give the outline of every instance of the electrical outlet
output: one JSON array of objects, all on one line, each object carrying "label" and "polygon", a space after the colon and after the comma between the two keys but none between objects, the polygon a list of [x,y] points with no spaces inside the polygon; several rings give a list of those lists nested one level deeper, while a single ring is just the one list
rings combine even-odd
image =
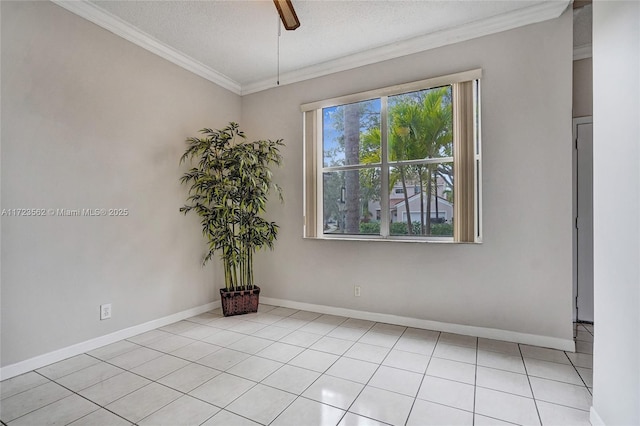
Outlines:
[{"label": "electrical outlet", "polygon": [[356,297],[360,297],[361,295],[361,287],[356,285],[355,287],[354,285],[354,296]]},{"label": "electrical outlet", "polygon": [[104,320],[109,319],[111,318],[112,312],[111,304],[102,304],[104,305],[100,305],[100,320]]}]

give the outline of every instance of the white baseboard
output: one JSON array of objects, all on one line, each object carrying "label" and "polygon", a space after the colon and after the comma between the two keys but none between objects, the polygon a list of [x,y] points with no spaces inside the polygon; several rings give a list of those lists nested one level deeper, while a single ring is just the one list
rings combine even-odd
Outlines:
[{"label": "white baseboard", "polygon": [[0,368],[0,380],[5,380],[10,378],[45,366],[101,347],[139,334],[148,331],[209,311],[219,306],[220,301],[215,301],[210,303],[196,307],[161,318],[121,330],[60,349],[13,364]]},{"label": "white baseboard", "polygon": [[573,352],[575,351],[575,342],[571,339],[566,339],[516,332],[505,330],[456,324],[447,323],[394,315],[327,306],[267,297],[260,297],[261,302],[267,304],[334,315],[412,327],[479,337],[538,346]]},{"label": "white baseboard", "polygon": [[[399,325],[486,338],[526,344],[568,351],[575,351],[575,344],[573,340],[550,337],[482,327],[454,324],[373,312],[364,311],[265,297],[260,297],[261,303],[328,314]],[[219,300],[210,303],[118,331],[16,363],[0,368],[0,380],[4,380],[45,366],[151,330],[209,311],[219,306]],[[592,408],[591,412],[592,424],[604,426],[604,422],[594,423],[594,418],[601,419]]]},{"label": "white baseboard", "polygon": [[591,406],[590,411],[590,423],[594,426],[605,426],[605,424],[601,417],[598,414],[593,406]]}]

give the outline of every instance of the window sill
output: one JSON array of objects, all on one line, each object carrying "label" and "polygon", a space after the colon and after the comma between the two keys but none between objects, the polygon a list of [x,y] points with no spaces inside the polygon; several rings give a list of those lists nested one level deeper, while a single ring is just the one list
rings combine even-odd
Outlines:
[{"label": "window sill", "polygon": [[469,242],[455,242],[452,237],[433,237],[429,238],[411,237],[402,237],[396,236],[384,238],[379,236],[368,236],[340,235],[330,236],[324,235],[317,237],[303,237],[303,239],[313,240],[334,241],[346,241],[369,242],[387,242],[385,243],[393,242],[398,243],[441,244],[481,244],[481,241]]}]

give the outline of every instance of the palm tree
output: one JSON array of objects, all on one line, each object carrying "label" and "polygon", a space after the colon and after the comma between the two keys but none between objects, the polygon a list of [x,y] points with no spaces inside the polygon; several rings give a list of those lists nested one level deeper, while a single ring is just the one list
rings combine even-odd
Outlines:
[{"label": "palm tree", "polygon": [[[406,137],[398,138],[391,138],[390,151],[397,161],[447,157],[452,155],[452,111],[449,93],[451,89],[447,86],[411,94],[399,95],[389,110],[389,115],[394,129],[409,129]],[[421,224],[421,234],[426,235],[431,234],[431,197],[435,194],[435,200],[437,210],[437,177],[441,176],[449,183],[452,173],[451,168],[440,164],[421,164],[413,167],[420,186]],[[408,228],[411,229],[408,201],[406,195],[404,167],[400,166],[401,176],[405,190],[405,203],[407,207]],[[427,195],[426,206],[426,216],[424,210],[424,195],[425,191]]]},{"label": "palm tree", "polygon": [[[399,120],[402,124],[393,127],[389,136],[390,140],[389,147],[390,159],[394,161],[410,160],[410,150],[413,144],[410,141],[410,128],[407,126],[403,126],[402,120]],[[407,229],[408,235],[413,235],[413,229],[409,201],[407,187],[407,180],[411,171],[411,167],[401,165],[395,169],[400,178],[403,190],[403,194],[407,216]],[[400,115],[403,113],[402,108],[398,108],[395,112]]]}]

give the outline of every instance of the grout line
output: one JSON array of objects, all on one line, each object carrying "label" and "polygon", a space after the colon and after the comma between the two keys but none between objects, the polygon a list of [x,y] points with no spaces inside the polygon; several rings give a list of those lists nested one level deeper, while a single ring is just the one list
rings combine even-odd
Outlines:
[{"label": "grout line", "polygon": [[[541,380],[557,383],[571,386],[582,387],[583,385],[568,382],[555,379],[551,379],[549,378],[532,375],[527,375],[528,378],[532,377]],[[489,388],[484,386],[479,386],[482,388],[488,389],[500,392],[507,393],[517,396],[521,396],[523,395],[516,394],[511,392],[503,391],[496,389]],[[489,367],[483,367],[486,368],[491,368]],[[521,374],[519,373],[513,373],[516,374]]]},{"label": "grout line", "polygon": [[479,343],[479,339],[477,337],[476,340],[476,356],[475,360],[474,377],[474,390],[473,407],[472,426],[475,426],[476,400],[478,386],[477,384],[478,362]]},{"label": "grout line", "polygon": [[[32,386],[21,391],[7,396],[2,398],[2,400],[5,400],[24,393],[31,390],[53,381],[35,370],[31,370],[31,371],[22,374],[28,374],[26,373],[32,372],[38,375],[47,380],[47,382],[42,383]],[[19,376],[15,376],[10,379],[6,379],[9,380],[21,376],[20,374]],[[2,421],[1,418],[0,421]]]},{"label": "grout line", "polygon": [[[447,382],[451,382],[455,383],[462,384],[475,387],[476,386],[468,382],[465,382],[448,378],[439,376],[434,376],[429,374],[425,374],[425,376],[447,381]],[[469,411],[461,408],[457,408],[464,411]],[[442,405],[446,405],[447,404],[443,404],[439,403]]]},{"label": "grout line", "polygon": [[[493,392],[500,393],[517,397],[521,398],[532,399],[536,399],[531,397],[530,397],[508,391],[492,388],[484,386],[476,386],[476,388],[484,389],[489,390]],[[563,382],[558,382],[561,383],[565,383]]]},{"label": "grout line", "polygon": [[[276,419],[282,415],[291,405],[301,397],[301,395],[295,395],[294,399],[276,415],[273,420],[270,421],[269,424],[273,423]],[[257,423],[258,423],[256,420],[248,419]],[[251,389],[255,388],[257,385],[252,388]],[[287,391],[284,391],[280,390],[280,391],[285,392]],[[257,383],[260,384],[262,383]],[[265,386],[267,385],[262,385]]]},{"label": "grout line", "polygon": [[[207,422],[222,411],[224,410],[222,409],[219,410],[204,420],[201,424],[201,425]],[[218,407],[214,405],[214,407],[218,408],[220,407]]]},{"label": "grout line", "polygon": [[[357,400],[367,387],[372,378],[373,378],[382,365],[384,361],[389,355],[399,340],[402,335],[407,331],[407,327],[405,327],[402,333],[397,338],[394,343],[389,349],[387,353],[380,363],[374,363],[378,365],[375,370],[369,378],[366,383],[364,383],[362,388],[347,408],[346,407],[345,413],[342,417],[346,416],[346,415]],[[360,337],[357,342],[359,342],[361,338],[369,332],[379,322],[374,322],[367,330],[364,335]],[[361,360],[355,360],[357,361],[368,362]],[[353,413],[353,414],[360,415],[360,414]],[[410,412],[406,415],[409,416]],[[373,419],[377,421],[381,420]],[[346,319],[343,323],[347,321]],[[371,346],[376,346],[375,344]],[[342,357],[338,358],[339,359]],[[346,380],[348,379],[343,379]],[[363,383],[358,383],[361,384]],[[382,422],[385,423],[387,422]]]},{"label": "grout line", "polygon": [[588,409],[578,408],[574,406],[570,406],[565,404],[561,404],[556,402],[551,401],[542,399],[540,399],[540,402],[542,402],[553,405],[561,407],[569,408],[573,410],[580,411],[587,413],[589,413],[589,411]]},{"label": "grout line", "polygon": [[[345,355],[340,355],[332,354],[330,355],[335,355],[339,357],[328,367],[323,371],[321,372],[316,371],[308,368],[291,365],[288,362],[289,362],[305,351],[311,349],[311,345],[312,347],[317,341],[308,346],[309,347],[303,347],[303,351],[299,354],[295,356],[287,362],[283,364],[277,371],[282,368],[286,365],[290,365],[290,366],[298,368],[302,368],[306,370],[312,371],[316,373],[319,373],[319,375],[314,381],[301,391],[299,395],[295,395],[296,397],[285,409],[287,408],[297,400],[297,399],[302,398],[312,401],[317,402],[321,404],[336,408],[341,410],[345,412],[344,413],[340,420],[341,421],[348,411],[349,406],[346,411],[343,408],[334,406],[330,404],[327,404],[323,402],[316,401],[312,399],[303,396],[303,393],[316,383],[323,375],[325,375],[328,370]],[[333,329],[329,331],[329,333],[339,326],[343,323],[347,321],[349,319],[346,319],[334,327]],[[358,341],[354,341],[349,348],[345,353],[354,345]],[[276,418],[280,416],[285,411],[283,410]],[[347,380],[353,382],[353,383],[357,383],[352,381],[347,379],[343,379],[343,380]],[[275,373],[275,371],[268,376],[267,377],[271,376],[270,375]],[[271,387],[271,386],[264,384],[264,386],[268,386]],[[336,377],[334,376],[330,376],[329,374],[329,377]],[[326,334],[322,336],[327,336],[327,334]],[[357,399],[357,395],[354,400]],[[296,346],[298,345],[294,345],[292,346]],[[358,383],[359,384],[361,384],[362,383]],[[276,389],[278,388],[273,388]]]},{"label": "grout line", "polygon": [[[89,415],[101,409],[103,409],[127,421],[127,422],[131,422],[129,420],[118,414],[114,412],[102,405],[88,398],[69,388],[61,384],[54,380],[48,379],[50,380],[56,384],[66,389],[76,395],[86,400],[99,407],[101,407],[98,409],[86,414],[86,415],[72,421],[76,421]],[[39,408],[40,409],[52,404],[48,404],[44,406]],[[34,370],[38,375],[39,373],[38,372]],[[92,385],[87,387],[87,388],[93,386],[94,385]],[[59,378],[66,377],[67,376],[63,376]],[[79,389],[81,390],[86,389],[86,388],[82,388],[84,389]],[[41,374],[43,377],[47,377],[45,376]],[[77,371],[81,371],[82,369],[81,370],[77,370]],[[96,359],[98,358],[93,357]],[[86,353],[84,354],[87,355]],[[74,373],[69,373],[72,374]],[[121,374],[123,373],[118,373]],[[116,376],[111,376],[114,377]],[[33,410],[36,411],[38,410]]]},{"label": "grout line", "polygon": [[[123,417],[118,414],[107,408],[107,406],[116,402],[130,395],[135,392],[144,388],[154,383],[167,388],[173,391],[180,393],[181,395],[177,398],[169,402],[146,416],[142,419],[140,421],[149,416],[160,410],[180,398],[184,396],[189,396],[193,398],[201,401],[218,408],[222,408],[215,405],[207,401],[197,398],[194,396],[158,382],[157,380],[161,379],[187,366],[186,365],[162,376],[155,380],[149,378],[135,372],[131,371],[131,370],[158,358],[155,358],[136,366],[131,369],[125,369],[114,364],[107,362],[109,361],[99,360],[120,369],[124,371],[116,375],[108,378],[102,381],[103,382],[126,372],[137,376],[149,381],[150,382],[138,388],[133,390],[110,402],[103,406],[92,400],[78,393],[80,391],[87,389],[90,387],[94,386],[100,382],[82,389],[77,392],[72,391],[85,399],[95,404],[117,416],[122,418],[131,423],[137,424]],[[211,379],[200,385],[201,386],[211,380]],[[191,361],[192,364],[196,362]],[[221,370],[213,369],[219,371]],[[93,357],[97,359],[99,358]],[[216,375],[214,378],[218,376]]]},{"label": "grout line", "polygon": [[[514,425],[521,426],[516,423],[511,422],[503,419],[501,419],[483,414],[477,414],[480,416],[495,420],[506,423]],[[474,412],[474,425],[475,423],[475,418],[476,414]]]},{"label": "grout line", "polygon": [[[12,398],[12,397],[48,384],[50,382],[60,386],[66,389],[65,387],[52,380],[35,370],[31,370],[35,373],[41,376],[49,381],[49,382],[38,385],[25,390],[14,395],[12,395],[4,399]],[[9,421],[9,422],[13,422],[27,415],[46,407],[59,401],[69,396],[68,394],[67,396],[61,398],[39,407],[23,414]],[[5,423],[0,420],[1,424],[6,426]]]},{"label": "grout line", "polygon": [[592,395],[592,393],[586,383],[584,379],[578,370],[576,366],[566,352],[564,352],[567,359],[569,359],[570,364],[574,369],[574,370],[582,382],[589,393],[590,394]]},{"label": "grout line", "polygon": [[[243,392],[231,401],[222,407],[223,406],[216,405],[210,402],[190,394],[191,393],[185,393],[181,391],[177,391],[183,393],[183,395],[189,396],[193,398],[213,406],[219,408],[221,410],[225,410],[236,415],[242,416],[236,413],[234,413],[225,409],[248,392],[256,387],[259,384],[256,382],[253,383],[255,384]],[[200,387],[214,379],[220,375],[218,375],[208,380],[192,390],[192,391]],[[160,383],[157,384],[176,390]],[[243,378],[241,379],[247,380],[252,382],[254,381]],[[225,373],[227,372],[222,371],[221,374]],[[234,375],[234,377],[240,377],[238,376]]]},{"label": "grout line", "polygon": [[[417,390],[416,395],[409,411],[409,413],[405,422],[405,426],[406,426],[413,410],[416,402],[418,398],[418,395],[426,377],[428,368],[433,358],[433,355],[438,344],[442,332],[438,332],[435,343],[432,350],[430,355],[428,357],[427,365],[425,366],[425,370]],[[382,360],[384,361],[388,355]]]},{"label": "grout line", "polygon": [[[236,416],[240,417],[249,421],[258,424],[256,425],[261,425],[258,422],[242,415],[236,413],[232,411],[228,410],[224,408],[221,408],[218,412],[211,417],[211,418],[223,411],[224,411],[233,415]],[[214,406],[219,408],[219,407],[214,405]]]},{"label": "grout line", "polygon": [[541,425],[543,424],[542,421],[537,402],[532,386],[529,374],[528,373],[527,366],[523,356],[522,351],[520,344],[518,344],[518,349],[519,349],[522,361],[530,388],[532,397],[536,410],[540,424]]},{"label": "grout line", "polygon": [[[321,372],[316,371],[308,368],[291,365],[287,362],[285,363],[279,368],[273,372],[263,379],[260,383],[273,374],[277,371],[284,367],[285,365],[289,365],[293,367],[301,368],[321,374],[316,378],[316,379],[298,394],[297,395],[291,392],[285,391],[283,392],[287,392],[295,396],[294,400],[284,408],[272,422],[274,421],[296,401],[300,398],[304,398],[302,395],[305,391],[315,383],[341,358],[342,358],[342,355],[331,354],[331,355],[335,355],[337,356],[336,360],[331,363],[331,365]],[[304,348],[304,350],[289,360],[290,361],[297,357],[299,355],[310,349],[310,345],[309,347]],[[264,384],[263,385],[263,386],[267,386],[277,390],[284,391],[283,390]],[[332,406],[333,405],[321,403],[320,401],[320,404],[328,405],[328,406],[340,409],[342,410],[341,408]],[[345,409],[345,413],[341,418],[345,416],[347,411]],[[318,339],[317,341],[311,344],[311,346],[316,343],[317,343]],[[354,345],[355,343],[354,341],[350,347]],[[308,399],[315,402],[319,402],[314,400]],[[345,320],[341,322],[341,323],[347,320],[345,318]],[[332,330],[336,328],[337,326],[332,329]]]},{"label": "grout line", "polygon": [[[111,359],[121,355],[123,355],[132,351],[140,348],[144,346],[141,345],[127,340],[128,339],[124,339],[117,342],[112,343],[112,344],[120,342],[126,342],[136,346],[115,355],[110,357],[109,359]],[[89,353],[90,352],[85,352],[86,355],[91,356],[101,361],[105,361],[105,359],[103,359]],[[106,345],[98,349],[100,349],[110,345]],[[94,351],[89,351],[92,352]]]},{"label": "grout line", "polygon": [[[342,422],[344,418],[347,414],[351,414],[360,417],[371,420],[377,423],[384,425],[392,426],[394,425],[389,424],[389,423],[360,414],[357,414],[341,408],[339,408],[340,410],[345,411],[343,415],[339,420],[337,424],[338,425]],[[308,399],[308,398],[303,397],[303,398]],[[318,401],[310,400],[316,402]],[[339,407],[334,407],[337,408]]]}]

